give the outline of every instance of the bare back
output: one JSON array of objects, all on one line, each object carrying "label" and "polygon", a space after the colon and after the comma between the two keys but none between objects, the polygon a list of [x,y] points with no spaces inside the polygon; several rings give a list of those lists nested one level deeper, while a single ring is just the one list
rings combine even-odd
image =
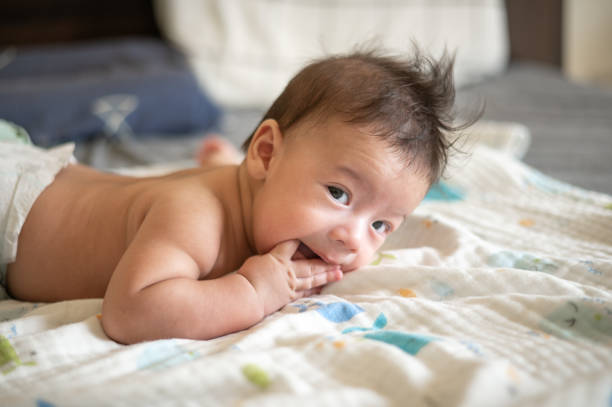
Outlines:
[{"label": "bare back", "polygon": [[[220,228],[210,228],[210,240],[201,231],[209,225],[197,219],[210,219],[210,211],[217,218],[236,212],[239,199],[236,183],[237,168],[229,167],[206,171],[199,169],[187,170],[162,177],[136,178],[104,173],[79,165],[71,165],[62,170],[51,185],[44,190],[35,202],[20,233],[16,262],[9,265],[8,280],[9,291],[17,298],[34,301],[53,301],[80,298],[103,297],[114,270],[141,227],[143,221],[153,205],[161,200],[180,200],[180,206],[194,221],[184,222],[182,233],[193,236],[203,248],[212,244],[216,246],[213,250],[201,250],[202,256],[218,253],[218,259],[198,258],[200,251],[196,250],[192,255],[199,268],[196,278],[212,278],[237,268],[249,254],[248,247],[233,231],[241,229],[241,225],[236,225],[237,216],[230,216],[234,223],[219,219]],[[171,212],[162,221],[170,225],[175,221]],[[227,246],[233,246],[232,257],[224,255]]]}]

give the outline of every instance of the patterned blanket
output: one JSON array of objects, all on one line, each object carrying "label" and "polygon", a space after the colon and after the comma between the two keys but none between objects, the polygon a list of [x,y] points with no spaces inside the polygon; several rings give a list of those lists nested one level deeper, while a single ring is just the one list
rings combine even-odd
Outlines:
[{"label": "patterned blanket", "polygon": [[371,264],[326,287],[321,295],[293,302],[248,330],[207,341],[164,340],[124,346],[107,339],[100,325],[101,300],[83,300],[39,305],[10,300],[0,301],[0,404],[13,406],[146,405],[341,406],[612,406],[612,197],[574,188],[543,175],[505,153],[477,146],[468,158],[451,165],[452,177],[434,187],[426,200],[378,254]]}]

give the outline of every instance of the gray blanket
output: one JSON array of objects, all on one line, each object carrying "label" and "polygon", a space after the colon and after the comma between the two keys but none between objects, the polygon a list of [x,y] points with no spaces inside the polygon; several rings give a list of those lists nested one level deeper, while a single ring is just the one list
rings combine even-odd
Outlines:
[{"label": "gray blanket", "polygon": [[526,163],[555,178],[583,188],[612,194],[612,89],[570,82],[557,70],[543,66],[531,65],[513,65],[505,74],[459,91],[458,96],[458,104],[463,107],[469,106],[483,98],[486,105],[484,115],[485,119],[521,122],[529,128],[532,136],[532,143],[524,159]]}]

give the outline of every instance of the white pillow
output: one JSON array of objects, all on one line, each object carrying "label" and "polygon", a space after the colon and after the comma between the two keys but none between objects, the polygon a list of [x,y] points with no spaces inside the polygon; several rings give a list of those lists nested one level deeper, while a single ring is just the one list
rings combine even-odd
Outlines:
[{"label": "white pillow", "polygon": [[360,0],[327,0],[323,1],[301,0],[155,0],[155,6],[161,29],[169,39],[189,54],[195,71],[205,87],[216,101],[226,106],[267,106],[277,97],[288,81],[304,64],[317,57],[333,53],[350,51],[357,45],[365,43],[376,45],[393,54],[401,54],[410,50],[413,40],[430,55],[439,56],[445,47],[452,52],[457,51],[455,78],[459,85],[479,80],[485,75],[498,73],[506,67],[508,53],[508,41],[504,0],[406,0],[402,1]]}]

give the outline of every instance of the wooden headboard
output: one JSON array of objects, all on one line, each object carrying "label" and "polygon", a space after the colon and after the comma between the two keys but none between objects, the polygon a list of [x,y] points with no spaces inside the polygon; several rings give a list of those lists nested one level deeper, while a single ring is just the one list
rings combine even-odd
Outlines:
[{"label": "wooden headboard", "polygon": [[508,18],[509,34],[511,47],[510,52],[510,58],[514,61],[531,61],[545,63],[560,67],[562,63],[562,23],[563,13],[562,0],[506,0],[506,6]]},{"label": "wooden headboard", "polygon": [[[0,45],[26,45],[63,42],[134,35],[161,37],[155,18],[151,0],[138,0],[120,1],[116,0],[94,1],[70,0],[3,0],[0,9]],[[560,67],[562,59],[562,0],[506,0],[512,61],[526,60],[546,63]]]},{"label": "wooden headboard", "polygon": [[154,15],[152,0],[135,0],[121,1],[113,0],[93,1],[71,0],[2,0],[0,7],[0,45],[33,45],[135,35],[161,37]]}]

